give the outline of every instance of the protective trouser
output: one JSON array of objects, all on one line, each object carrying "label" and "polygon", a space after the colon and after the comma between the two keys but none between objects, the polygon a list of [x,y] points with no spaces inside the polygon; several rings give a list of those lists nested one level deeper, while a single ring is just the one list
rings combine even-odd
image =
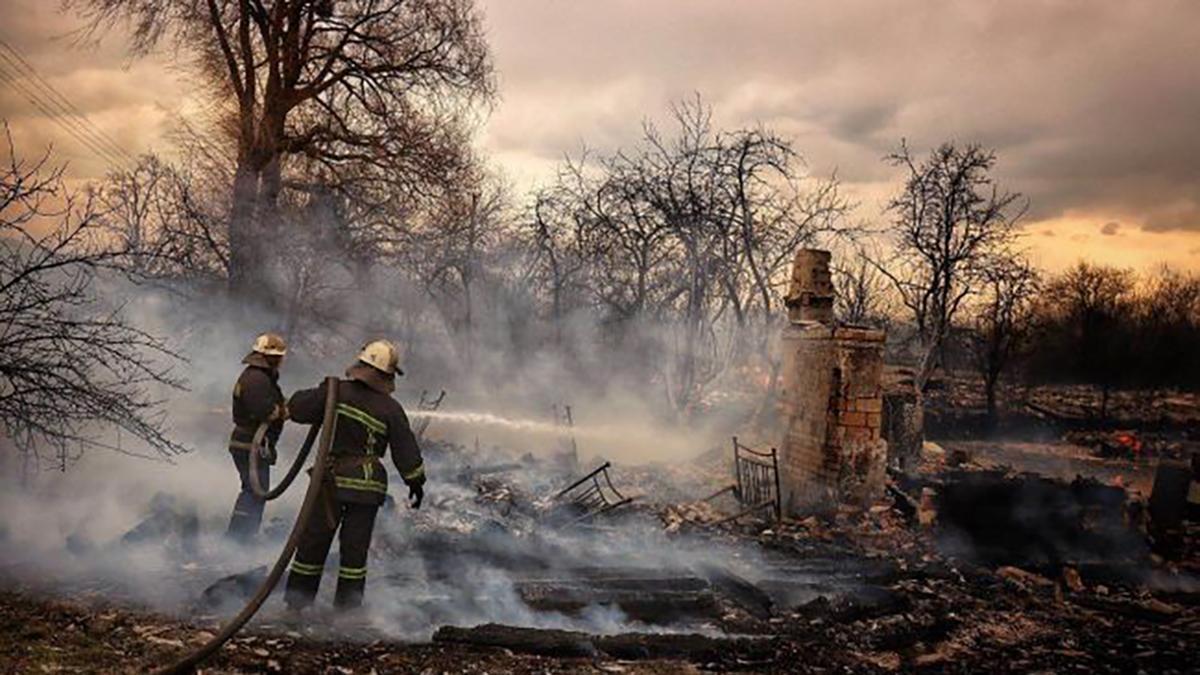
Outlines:
[{"label": "protective trouser", "polygon": [[310,605],[316,596],[324,566],[335,533],[340,525],[338,582],[334,602],[336,607],[348,609],[361,606],[367,573],[367,558],[375,519],[378,509],[378,505],[347,502],[331,502],[332,515],[319,508],[313,513],[301,535],[296,554],[290,568],[284,599],[290,608],[297,609]]},{"label": "protective trouser", "polygon": [[[247,542],[257,534],[261,523],[265,502],[253,492],[250,482],[249,450],[229,449],[230,454],[239,473],[241,487],[230,519],[227,535],[236,541]],[[258,474],[260,484],[265,487],[269,486],[270,468],[266,461],[258,462]]]}]

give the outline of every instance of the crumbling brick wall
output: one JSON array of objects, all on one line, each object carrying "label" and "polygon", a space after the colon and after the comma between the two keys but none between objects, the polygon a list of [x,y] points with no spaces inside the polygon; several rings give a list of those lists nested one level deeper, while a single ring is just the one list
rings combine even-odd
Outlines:
[{"label": "crumbling brick wall", "polygon": [[915,472],[920,462],[920,454],[923,441],[923,417],[921,409],[917,404],[917,397],[910,373],[893,373],[890,378],[885,374],[884,393],[883,436],[888,446],[889,465],[894,469],[906,474]]},{"label": "crumbling brick wall", "polygon": [[839,376],[838,388],[832,392],[837,413],[831,441],[841,458],[837,485],[838,495],[843,502],[867,504],[883,493],[888,448],[881,437],[883,404],[881,380],[883,365],[883,331],[852,327],[840,326],[835,329],[834,338]]}]

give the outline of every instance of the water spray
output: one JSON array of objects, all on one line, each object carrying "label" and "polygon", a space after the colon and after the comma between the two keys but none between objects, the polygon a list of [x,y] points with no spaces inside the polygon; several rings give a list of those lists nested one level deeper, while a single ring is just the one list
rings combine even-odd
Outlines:
[{"label": "water spray", "polygon": [[516,431],[549,434],[562,434],[568,431],[577,431],[576,429],[536,420],[504,417],[490,412],[464,411],[460,412],[442,411],[416,411],[409,413],[410,417],[475,425],[495,426]]}]

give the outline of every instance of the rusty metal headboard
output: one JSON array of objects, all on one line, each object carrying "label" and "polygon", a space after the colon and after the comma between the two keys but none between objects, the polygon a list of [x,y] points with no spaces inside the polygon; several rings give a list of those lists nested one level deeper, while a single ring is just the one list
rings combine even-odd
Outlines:
[{"label": "rusty metal headboard", "polygon": [[569,504],[573,505],[576,516],[571,522],[575,523],[591,519],[631,503],[634,498],[624,496],[613,484],[609,474],[610,462],[606,462],[599,467],[562,490],[554,496],[554,500],[564,505]]},{"label": "rusty metal headboard", "polygon": [[781,505],[777,450],[773,447],[766,452],[753,449],[739,442],[736,436],[732,438],[734,451],[736,482],[733,493],[741,504],[751,510],[757,510],[770,506],[777,520],[781,518]]}]

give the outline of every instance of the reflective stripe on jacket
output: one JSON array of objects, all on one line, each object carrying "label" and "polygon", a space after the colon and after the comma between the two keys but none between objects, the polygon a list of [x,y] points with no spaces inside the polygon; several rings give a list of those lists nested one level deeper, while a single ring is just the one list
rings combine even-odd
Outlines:
[{"label": "reflective stripe on jacket", "polygon": [[[337,423],[331,449],[333,459],[333,478],[340,501],[382,504],[388,488],[388,475],[380,460],[390,446],[393,462],[402,478],[409,483],[424,480],[424,469],[420,451],[402,406],[388,394],[376,390],[361,381],[351,379],[338,381]],[[324,383],[318,387],[296,392],[289,401],[288,408],[292,420],[304,424],[318,423],[323,412]]]},{"label": "reflective stripe on jacket", "polygon": [[[247,450],[259,425],[269,419],[271,415],[285,399],[277,383],[278,374],[267,365],[265,361],[260,362],[253,359],[253,354],[245,359],[248,364],[235,383],[232,394],[232,415],[234,426],[230,439],[229,448],[233,450]],[[268,429],[267,440],[272,445],[277,441],[282,430],[283,420],[278,420]]]}]

